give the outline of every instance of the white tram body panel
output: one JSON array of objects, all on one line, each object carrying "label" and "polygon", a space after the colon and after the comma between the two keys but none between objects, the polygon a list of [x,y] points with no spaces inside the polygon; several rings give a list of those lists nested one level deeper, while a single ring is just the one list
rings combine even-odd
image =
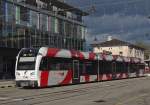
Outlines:
[{"label": "white tram body panel", "polygon": [[[28,70],[23,69],[25,70],[21,69],[23,70],[18,71],[20,70],[16,71],[16,76],[17,74],[16,79],[17,80],[37,80],[37,78],[36,71],[32,69]],[[35,61],[36,58],[34,57],[20,57],[19,62],[22,63],[29,61],[32,61],[30,62]]]},{"label": "white tram body panel", "polygon": [[[37,57],[35,56],[28,56],[25,54],[20,54],[23,52],[21,51],[26,49],[23,49],[19,52],[19,55],[17,57],[15,71],[15,75],[16,85],[21,86],[27,86],[31,85],[33,86],[37,85],[38,75],[37,69],[35,69],[35,66]],[[20,56],[21,55],[23,56]]]}]

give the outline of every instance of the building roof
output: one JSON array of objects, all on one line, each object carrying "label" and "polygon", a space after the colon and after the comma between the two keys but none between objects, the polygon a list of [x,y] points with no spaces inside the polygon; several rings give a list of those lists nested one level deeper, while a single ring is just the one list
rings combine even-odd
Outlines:
[{"label": "building roof", "polygon": [[143,50],[145,50],[145,49],[136,45],[132,44],[128,42],[123,41],[116,39],[111,39],[113,40],[102,42],[95,42],[91,44],[91,46],[96,47],[96,46],[103,47],[117,46],[128,46],[136,48]]},{"label": "building roof", "polygon": [[80,15],[85,16],[89,15],[87,12],[83,11],[78,8],[76,8],[64,2],[57,0],[40,0],[48,3],[50,3],[55,6],[65,10],[68,11],[70,11]]}]

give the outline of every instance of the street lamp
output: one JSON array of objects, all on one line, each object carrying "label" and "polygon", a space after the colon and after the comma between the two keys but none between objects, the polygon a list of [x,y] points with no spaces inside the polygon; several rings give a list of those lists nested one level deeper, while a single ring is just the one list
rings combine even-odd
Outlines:
[{"label": "street lamp", "polygon": [[97,60],[98,66],[97,64],[98,68],[97,66],[98,70],[97,69],[98,72],[98,76],[97,74],[98,78],[98,82],[99,80],[99,73],[100,75],[99,67],[99,63],[100,57],[98,53],[97,55]]}]

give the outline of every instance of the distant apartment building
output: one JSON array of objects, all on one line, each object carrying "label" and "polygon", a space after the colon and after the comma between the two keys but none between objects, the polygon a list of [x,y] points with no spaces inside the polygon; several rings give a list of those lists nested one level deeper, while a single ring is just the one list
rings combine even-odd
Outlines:
[{"label": "distant apartment building", "polygon": [[118,55],[128,57],[134,57],[139,58],[143,60],[144,60],[144,48],[142,48],[140,47],[127,42],[116,39],[108,39],[108,40],[104,42],[100,42],[99,44],[99,42],[93,43],[91,45],[93,48],[93,52],[98,53],[108,53],[114,55]]},{"label": "distant apartment building", "polygon": [[150,68],[150,50],[148,48],[145,52],[145,60],[144,60],[148,65]]},{"label": "distant apartment building", "polygon": [[[24,47],[35,47],[46,46],[58,48],[72,49],[84,51],[85,43],[86,27],[83,22],[82,17],[87,15],[89,14],[85,12],[64,2],[64,0],[0,0],[0,47],[1,51],[3,48],[3,53],[0,52],[0,75],[3,75],[3,72],[9,72],[8,68],[13,68],[14,70],[14,65],[13,67],[9,67],[9,66],[12,62],[12,60],[14,64],[16,53],[17,55],[18,50]],[[14,51],[13,55],[9,52]]]},{"label": "distant apartment building", "polygon": [[146,49],[145,52],[145,60],[150,60],[150,48],[148,49]]}]

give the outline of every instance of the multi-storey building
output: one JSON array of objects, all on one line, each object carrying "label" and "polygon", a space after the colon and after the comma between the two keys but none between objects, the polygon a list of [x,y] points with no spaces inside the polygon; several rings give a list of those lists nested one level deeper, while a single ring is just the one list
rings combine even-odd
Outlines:
[{"label": "multi-storey building", "polygon": [[[60,48],[71,49],[80,50],[84,50],[85,41],[86,27],[83,22],[82,17],[88,15],[87,13],[66,3],[61,0],[0,0],[0,47],[5,49],[8,51],[7,53],[4,49],[5,55],[0,54],[0,74],[4,75],[3,74],[4,71],[9,71],[11,70],[6,70],[3,68],[11,68],[9,67],[4,67],[9,65],[10,60],[8,60],[8,56],[12,56],[12,61],[16,57],[10,53],[10,51],[14,51],[15,52],[19,49],[25,47],[33,47],[46,46]],[[6,62],[6,64],[3,64],[4,59]],[[15,51],[13,50],[16,49]]]},{"label": "multi-storey building", "polygon": [[148,65],[150,70],[150,49],[146,49],[145,54],[145,61]]}]

